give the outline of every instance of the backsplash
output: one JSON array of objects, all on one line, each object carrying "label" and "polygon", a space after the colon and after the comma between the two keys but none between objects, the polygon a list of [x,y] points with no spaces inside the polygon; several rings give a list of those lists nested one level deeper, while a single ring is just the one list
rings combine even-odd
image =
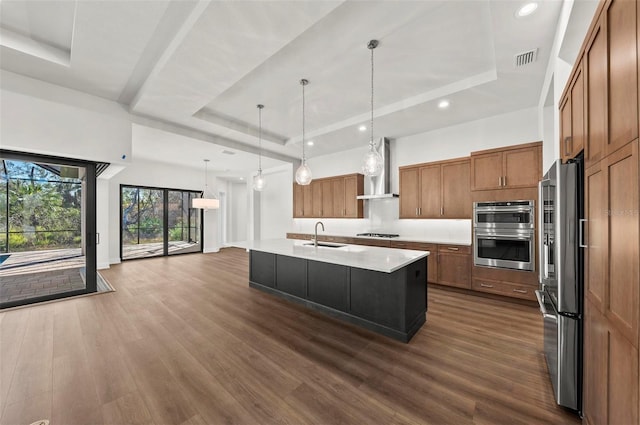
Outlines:
[{"label": "backsplash", "polygon": [[316,221],[322,221],[326,229],[324,233],[332,235],[354,236],[358,233],[370,232],[391,233],[397,233],[404,237],[415,237],[421,239],[430,239],[436,241],[447,241],[467,244],[471,242],[471,220],[437,219],[399,219],[399,198],[391,198],[365,201],[365,219],[294,219],[292,232],[301,233],[313,233]]}]

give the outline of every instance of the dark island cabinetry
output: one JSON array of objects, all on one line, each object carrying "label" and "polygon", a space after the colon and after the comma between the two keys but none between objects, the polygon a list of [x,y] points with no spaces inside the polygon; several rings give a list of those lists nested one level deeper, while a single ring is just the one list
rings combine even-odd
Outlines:
[{"label": "dark island cabinetry", "polygon": [[250,286],[304,305],[349,322],[407,343],[426,321],[427,299],[427,287],[424,283],[427,272],[427,258],[423,257],[399,269],[389,273],[259,251],[250,250]]}]

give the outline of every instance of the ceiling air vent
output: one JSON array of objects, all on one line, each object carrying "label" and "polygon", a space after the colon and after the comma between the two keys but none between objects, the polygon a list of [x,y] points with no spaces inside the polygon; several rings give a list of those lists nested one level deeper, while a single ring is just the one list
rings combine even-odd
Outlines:
[{"label": "ceiling air vent", "polygon": [[532,50],[518,54],[515,57],[515,67],[519,67],[535,62],[537,57],[537,53],[538,49],[537,48]]},{"label": "ceiling air vent", "polygon": [[235,155],[235,152],[227,150],[224,150],[223,149],[222,154],[231,155]]}]

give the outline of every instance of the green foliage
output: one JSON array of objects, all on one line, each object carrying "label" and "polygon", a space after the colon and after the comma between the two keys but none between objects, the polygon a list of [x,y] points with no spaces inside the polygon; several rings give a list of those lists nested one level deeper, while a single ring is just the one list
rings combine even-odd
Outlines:
[{"label": "green foliage", "polygon": [[12,171],[17,175],[27,177],[15,178],[9,177],[8,185],[2,185],[0,196],[0,206],[5,207],[0,214],[3,232],[7,220],[6,211],[6,202],[8,201],[9,212],[8,217],[9,232],[19,233],[9,233],[8,250],[12,252],[18,251],[37,250],[56,248],[76,248],[81,246],[81,212],[82,205],[81,186],[78,182],[57,178],[57,181],[49,179],[51,173],[41,171],[37,165],[12,161]]}]

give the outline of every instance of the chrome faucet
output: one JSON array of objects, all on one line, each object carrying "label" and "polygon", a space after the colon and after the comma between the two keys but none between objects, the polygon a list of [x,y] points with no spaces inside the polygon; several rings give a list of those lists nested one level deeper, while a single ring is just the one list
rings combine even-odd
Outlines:
[{"label": "chrome faucet", "polygon": [[315,225],[315,236],[313,240],[314,242],[314,246],[317,247],[318,245],[318,225],[320,225],[322,226],[322,230],[325,231],[324,224],[320,221],[318,221]]}]

